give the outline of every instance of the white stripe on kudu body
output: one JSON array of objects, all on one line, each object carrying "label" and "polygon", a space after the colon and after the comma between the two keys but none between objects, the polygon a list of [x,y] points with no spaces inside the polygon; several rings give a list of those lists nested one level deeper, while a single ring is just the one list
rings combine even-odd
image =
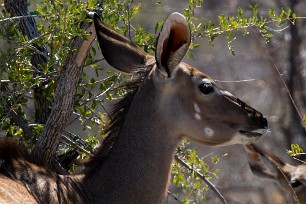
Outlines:
[{"label": "white stripe on kudu body", "polygon": [[[206,74],[182,61],[190,45],[191,38],[188,24],[184,16],[178,13],[173,13],[165,21],[158,38],[155,56],[148,55],[132,41],[110,29],[94,14],[94,20],[97,36],[104,58],[115,69],[132,74],[134,81],[126,84],[127,94],[121,101],[116,104],[110,117],[111,121],[109,127],[106,128],[108,135],[99,148],[97,155],[93,156],[86,166],[86,171],[80,175],[60,176],[51,174],[21,158],[16,159],[7,159],[1,157],[2,147],[8,147],[5,141],[0,142],[0,159],[6,160],[9,165],[11,160],[12,166],[5,166],[6,175],[26,185],[33,197],[42,203],[125,203],[138,204],[163,203],[166,194],[170,176],[171,166],[176,149],[182,138],[188,138],[201,144],[214,146],[228,144],[248,144],[260,138],[262,134],[254,130],[261,130],[267,128],[267,122],[261,113],[252,108],[231,94],[223,94],[222,90]],[[40,187],[34,182],[44,178],[47,183]],[[29,172],[32,177],[23,176]],[[27,165],[18,165],[23,162]]]}]

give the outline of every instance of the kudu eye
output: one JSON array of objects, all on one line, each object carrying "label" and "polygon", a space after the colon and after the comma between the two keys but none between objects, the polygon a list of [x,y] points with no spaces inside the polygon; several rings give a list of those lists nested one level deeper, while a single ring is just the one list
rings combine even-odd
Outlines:
[{"label": "kudu eye", "polygon": [[214,92],[214,89],[212,84],[210,83],[203,83],[199,85],[199,88],[202,93],[206,95],[210,94],[210,93]]}]

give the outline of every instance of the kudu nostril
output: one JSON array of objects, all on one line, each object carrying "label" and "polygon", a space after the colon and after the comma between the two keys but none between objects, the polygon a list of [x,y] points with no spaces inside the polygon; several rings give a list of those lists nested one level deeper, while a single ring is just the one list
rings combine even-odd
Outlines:
[{"label": "kudu nostril", "polygon": [[237,101],[241,108],[245,109],[246,105],[245,103],[238,98],[237,97]]},{"label": "kudu nostril", "polygon": [[263,117],[262,120],[262,125],[264,128],[268,128],[268,124],[267,119]]}]

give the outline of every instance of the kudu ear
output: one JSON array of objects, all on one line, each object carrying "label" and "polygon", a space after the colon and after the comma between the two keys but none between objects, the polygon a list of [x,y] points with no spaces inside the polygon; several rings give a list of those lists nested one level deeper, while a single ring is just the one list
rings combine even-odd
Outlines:
[{"label": "kudu ear", "polygon": [[261,177],[273,179],[277,179],[280,175],[279,174],[281,173],[278,167],[281,168],[286,164],[283,162],[277,157],[253,144],[249,144],[251,145],[244,145],[244,147],[247,153],[249,165],[253,173],[258,176]]},{"label": "kudu ear", "polygon": [[167,73],[170,78],[172,72],[181,61],[185,55],[189,47],[191,39],[190,29],[188,23],[186,19],[182,14],[175,12],[170,15],[165,21],[162,28],[158,38],[157,46],[155,56],[157,63],[158,68]]},{"label": "kudu ear", "polygon": [[119,70],[125,72],[129,73],[139,67],[143,67],[146,63],[146,60],[149,56],[140,48],[133,42],[131,40],[107,27],[100,19],[100,17],[96,14],[94,14],[94,23],[96,31],[98,41],[102,51],[103,56],[110,65]]}]

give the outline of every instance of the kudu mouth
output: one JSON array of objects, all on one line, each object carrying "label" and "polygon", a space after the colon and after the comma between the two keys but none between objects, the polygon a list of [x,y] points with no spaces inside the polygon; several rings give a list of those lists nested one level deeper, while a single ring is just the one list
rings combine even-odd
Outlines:
[{"label": "kudu mouth", "polygon": [[248,137],[254,137],[254,138],[262,136],[266,131],[266,129],[256,129],[258,130],[250,131],[240,130],[239,133]]},{"label": "kudu mouth", "polygon": [[250,122],[250,126],[246,129],[239,130],[239,133],[245,136],[254,138],[254,140],[255,140],[268,132],[268,123],[266,118],[258,111],[253,108],[230,93],[226,91],[222,91],[223,96],[238,106],[242,109],[247,112]]}]

